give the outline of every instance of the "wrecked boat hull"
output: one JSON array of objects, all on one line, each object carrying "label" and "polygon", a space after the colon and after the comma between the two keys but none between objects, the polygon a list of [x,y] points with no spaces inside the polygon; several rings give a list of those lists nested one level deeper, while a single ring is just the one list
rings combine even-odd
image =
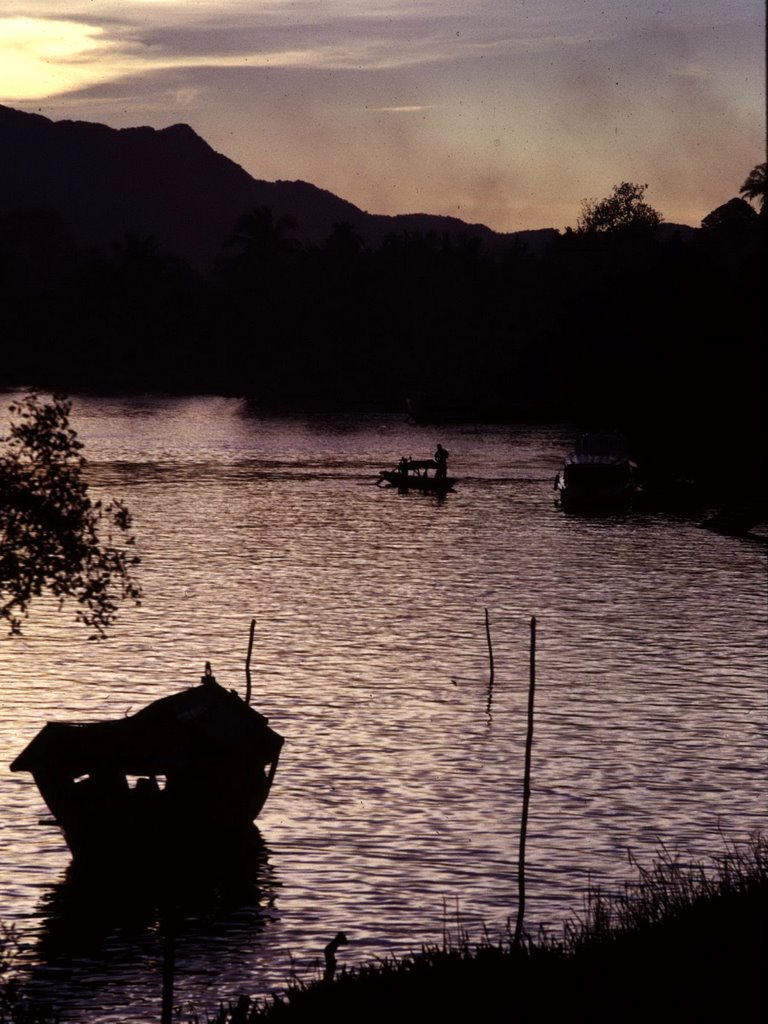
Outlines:
[{"label": "wrecked boat hull", "polygon": [[266,718],[209,676],[200,685],[160,699],[132,715],[114,720],[89,723],[53,722],[46,725],[12,763],[12,771],[30,771],[75,860],[118,861],[175,856],[245,837],[264,805],[272,787],[284,739],[270,728]]}]

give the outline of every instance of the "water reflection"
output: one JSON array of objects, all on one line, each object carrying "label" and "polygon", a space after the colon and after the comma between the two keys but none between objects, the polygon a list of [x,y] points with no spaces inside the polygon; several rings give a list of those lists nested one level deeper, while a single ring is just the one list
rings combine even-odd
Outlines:
[{"label": "water reflection", "polygon": [[54,1003],[67,1019],[91,1019],[98,1010],[99,1020],[120,1019],[129,1005],[134,1019],[154,1019],[153,1003],[159,1000],[165,936],[171,928],[174,946],[176,1003],[194,1005],[228,997],[236,983],[231,966],[251,954],[257,962],[259,948],[266,940],[265,933],[279,918],[275,897],[280,885],[270,859],[270,852],[256,827],[240,846],[206,852],[204,856],[191,849],[187,858],[167,871],[144,868],[113,874],[106,865],[99,871],[70,864],[63,879],[44,892],[37,910],[41,925],[36,947],[27,954],[34,965],[31,977],[31,992],[44,1002]]}]

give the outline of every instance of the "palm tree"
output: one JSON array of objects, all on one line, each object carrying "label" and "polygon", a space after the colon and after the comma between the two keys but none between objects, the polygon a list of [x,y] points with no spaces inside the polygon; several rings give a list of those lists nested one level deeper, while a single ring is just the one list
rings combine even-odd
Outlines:
[{"label": "palm tree", "polygon": [[260,207],[247,212],[241,216],[236,225],[232,236],[227,240],[227,244],[237,247],[241,255],[255,262],[267,261],[296,248],[298,242],[287,237],[296,226],[289,216],[274,217],[272,210],[266,207]]},{"label": "palm tree", "polygon": [[763,163],[757,165],[750,173],[739,190],[740,194],[744,196],[751,201],[755,200],[761,213],[766,212],[766,193],[768,190],[768,163]]}]

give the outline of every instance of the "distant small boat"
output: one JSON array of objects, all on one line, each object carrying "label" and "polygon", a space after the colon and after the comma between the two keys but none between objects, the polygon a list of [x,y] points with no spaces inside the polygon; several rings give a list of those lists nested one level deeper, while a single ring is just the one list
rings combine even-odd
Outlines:
[{"label": "distant small boat", "polygon": [[566,456],[562,469],[556,478],[555,485],[563,508],[578,511],[613,511],[629,506],[637,493],[637,467],[629,457],[626,439],[620,434],[590,434],[582,434],[578,439],[575,449]]},{"label": "distant small boat", "polygon": [[438,464],[434,459],[422,460],[402,459],[395,469],[380,471],[377,485],[385,484],[403,490],[409,490],[413,489],[428,492],[445,493],[453,488],[458,479],[450,476],[441,476],[437,474]]},{"label": "distant small boat", "polygon": [[156,700],[131,716],[90,723],[48,722],[11,764],[11,771],[30,771],[44,800],[61,829],[75,861],[85,859],[101,866],[174,854],[185,858],[203,844],[224,844],[251,829],[270,792],[284,739],[269,727],[268,720],[237,695],[217,684],[208,667],[200,685]]}]

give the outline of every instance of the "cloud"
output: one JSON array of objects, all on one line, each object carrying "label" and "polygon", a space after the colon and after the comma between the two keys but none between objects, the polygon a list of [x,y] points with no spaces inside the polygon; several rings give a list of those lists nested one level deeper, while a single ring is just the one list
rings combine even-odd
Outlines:
[{"label": "cloud", "polygon": [[[93,22],[77,11],[69,18],[0,17],[0,96],[4,101],[37,99],[56,96],[99,82],[106,82],[131,74],[177,68],[220,67],[280,67],[377,70],[421,65],[456,58],[457,46],[443,33],[406,33],[402,24],[376,23],[372,16],[347,19],[340,32],[338,21],[330,19],[299,26],[282,18],[256,17],[243,24],[230,21],[231,14],[212,20],[202,17],[175,23],[133,20]],[[172,0],[136,0],[129,8],[153,6],[167,14],[177,6]]]},{"label": "cloud", "polygon": [[213,67],[250,66],[384,69],[476,60],[479,55],[525,53],[578,42],[543,28],[535,18],[513,17],[495,2],[481,4],[479,12],[447,0],[428,2],[385,0],[371,4],[332,0],[319,4],[313,0],[279,0],[204,2],[191,5],[173,0],[131,0],[99,4],[70,2],[65,15],[54,0],[20,3],[7,0],[0,24],[2,72],[0,95],[5,99],[50,97],[98,80],[106,81],[132,73],[178,67]]},{"label": "cloud", "polygon": [[60,93],[88,82],[96,81],[102,76],[94,58],[113,53],[114,46],[105,36],[102,28],[73,21],[53,19],[47,20],[18,17],[0,18],[0,95],[7,100],[37,98]]},{"label": "cloud", "polygon": [[428,110],[435,109],[435,105],[413,105],[391,106],[370,106],[366,105],[366,110],[372,113],[422,113]]}]

